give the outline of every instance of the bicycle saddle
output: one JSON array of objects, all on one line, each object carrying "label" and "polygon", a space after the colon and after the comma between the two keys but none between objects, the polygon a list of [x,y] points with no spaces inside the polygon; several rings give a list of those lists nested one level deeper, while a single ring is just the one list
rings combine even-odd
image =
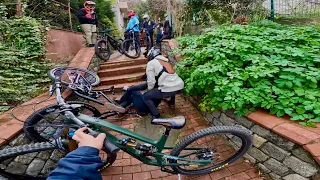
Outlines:
[{"label": "bicycle saddle", "polygon": [[173,129],[180,129],[185,126],[186,120],[184,116],[175,116],[177,117],[168,118],[164,118],[154,119],[150,122],[153,124],[158,125],[162,125],[166,127],[169,127]]}]

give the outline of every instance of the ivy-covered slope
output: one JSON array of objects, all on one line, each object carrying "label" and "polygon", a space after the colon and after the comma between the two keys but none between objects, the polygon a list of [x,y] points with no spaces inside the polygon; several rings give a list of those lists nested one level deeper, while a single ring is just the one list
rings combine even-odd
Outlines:
[{"label": "ivy-covered slope", "polygon": [[279,116],[287,114],[292,117],[291,120],[304,120],[300,122],[303,125],[314,126],[314,122],[320,122],[320,28],[312,26],[286,26],[267,21],[258,23],[253,23],[247,26],[237,25],[227,25],[212,29],[203,35],[199,36],[189,36],[179,39],[180,47],[184,58],[176,67],[178,73],[185,80],[186,86],[185,90],[188,94],[201,96],[203,100],[200,106],[203,110],[212,111],[222,109],[235,109],[238,115],[243,115],[257,108],[270,109],[270,113]]},{"label": "ivy-covered slope", "polygon": [[44,39],[45,29],[39,22],[32,18],[23,17],[25,18],[11,19],[0,21],[0,112],[10,108],[10,106],[4,106],[4,104],[14,105],[27,100],[43,90],[43,85],[48,82],[47,72],[50,68],[49,64],[45,59]]}]

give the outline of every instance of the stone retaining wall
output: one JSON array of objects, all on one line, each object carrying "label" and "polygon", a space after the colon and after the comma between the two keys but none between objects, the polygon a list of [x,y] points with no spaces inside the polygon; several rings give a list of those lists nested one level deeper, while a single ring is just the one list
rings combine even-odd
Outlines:
[{"label": "stone retaining wall", "polygon": [[[210,113],[206,112],[202,112],[206,120],[213,126],[229,125],[234,126],[240,126],[253,132],[253,146],[244,157],[252,163],[256,164],[258,168],[272,179],[277,180],[305,180],[309,179],[316,180],[320,180],[320,166],[313,158],[311,154],[300,145],[293,142],[251,121],[245,117],[238,117],[233,111],[227,110],[229,111],[221,111]],[[200,101],[195,98],[189,97],[190,100],[197,108]],[[230,142],[233,146],[237,147],[238,140],[231,138]]]}]

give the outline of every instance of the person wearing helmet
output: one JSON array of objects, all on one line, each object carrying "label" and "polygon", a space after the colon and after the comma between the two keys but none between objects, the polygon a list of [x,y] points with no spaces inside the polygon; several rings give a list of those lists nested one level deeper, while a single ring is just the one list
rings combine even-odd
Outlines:
[{"label": "person wearing helmet", "polygon": [[143,29],[145,30],[149,33],[151,41],[151,47],[153,47],[153,39],[154,29],[156,25],[156,23],[148,17],[150,16],[146,14],[143,17],[144,20],[143,25]]},{"label": "person wearing helmet", "polygon": [[91,1],[86,1],[84,4],[84,8],[79,9],[76,14],[79,21],[81,25],[82,29],[85,34],[85,38],[88,46],[91,47],[93,47],[96,42],[97,38],[97,29],[98,21],[95,10],[96,5],[95,2]]},{"label": "person wearing helmet", "polygon": [[[129,38],[129,36],[128,32],[132,30],[134,33],[135,38],[138,45],[140,46],[139,28],[139,23],[140,25],[138,17],[136,16],[136,12],[132,10],[130,10],[129,12],[128,10],[128,15],[129,21],[126,28],[125,38]],[[128,51],[129,46],[125,48],[127,49]]]},{"label": "person wearing helmet", "polygon": [[155,100],[160,100],[168,98],[171,98],[170,106],[174,106],[174,99],[175,95],[181,93],[184,87],[184,83],[182,79],[176,74],[171,64],[167,58],[161,55],[160,49],[151,48],[147,56],[149,61],[147,64],[146,72],[147,76],[147,87],[148,91],[143,94],[143,99],[146,104],[150,109],[152,118],[159,118],[160,115],[154,103]]}]

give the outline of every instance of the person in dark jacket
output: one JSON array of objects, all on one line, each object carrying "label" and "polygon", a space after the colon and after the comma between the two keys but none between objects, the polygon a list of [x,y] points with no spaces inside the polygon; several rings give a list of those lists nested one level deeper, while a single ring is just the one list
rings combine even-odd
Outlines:
[{"label": "person in dark jacket", "polygon": [[87,43],[89,47],[93,47],[96,42],[97,38],[97,29],[98,21],[95,9],[96,4],[92,1],[86,1],[84,4],[84,8],[80,8],[77,12],[77,18],[78,18],[81,25],[82,29],[85,34],[85,36]]},{"label": "person in dark jacket", "polygon": [[154,29],[156,25],[156,23],[152,20],[150,19],[149,15],[145,14],[143,17],[144,20],[143,25],[143,29],[147,31],[149,33],[151,41],[151,47],[153,47],[153,41]]},{"label": "person in dark jacket", "polygon": [[103,132],[96,137],[94,137],[83,132],[88,128],[84,127],[77,130],[72,138],[78,142],[79,142],[79,146],[76,150],[71,152],[65,157],[59,160],[58,167],[49,174],[48,180],[63,180],[67,179],[78,180],[102,180],[101,173],[97,170],[102,167],[104,164],[101,160],[99,156],[99,150],[102,150],[104,140],[106,136]]},{"label": "person in dark jacket", "polygon": [[164,22],[163,29],[164,29],[163,36],[161,40],[165,39],[169,39],[173,38],[173,31],[171,26],[169,20],[167,20]]},{"label": "person in dark jacket", "polygon": [[157,35],[156,44],[160,44],[163,34],[163,23],[158,23],[156,29],[157,27]]}]

